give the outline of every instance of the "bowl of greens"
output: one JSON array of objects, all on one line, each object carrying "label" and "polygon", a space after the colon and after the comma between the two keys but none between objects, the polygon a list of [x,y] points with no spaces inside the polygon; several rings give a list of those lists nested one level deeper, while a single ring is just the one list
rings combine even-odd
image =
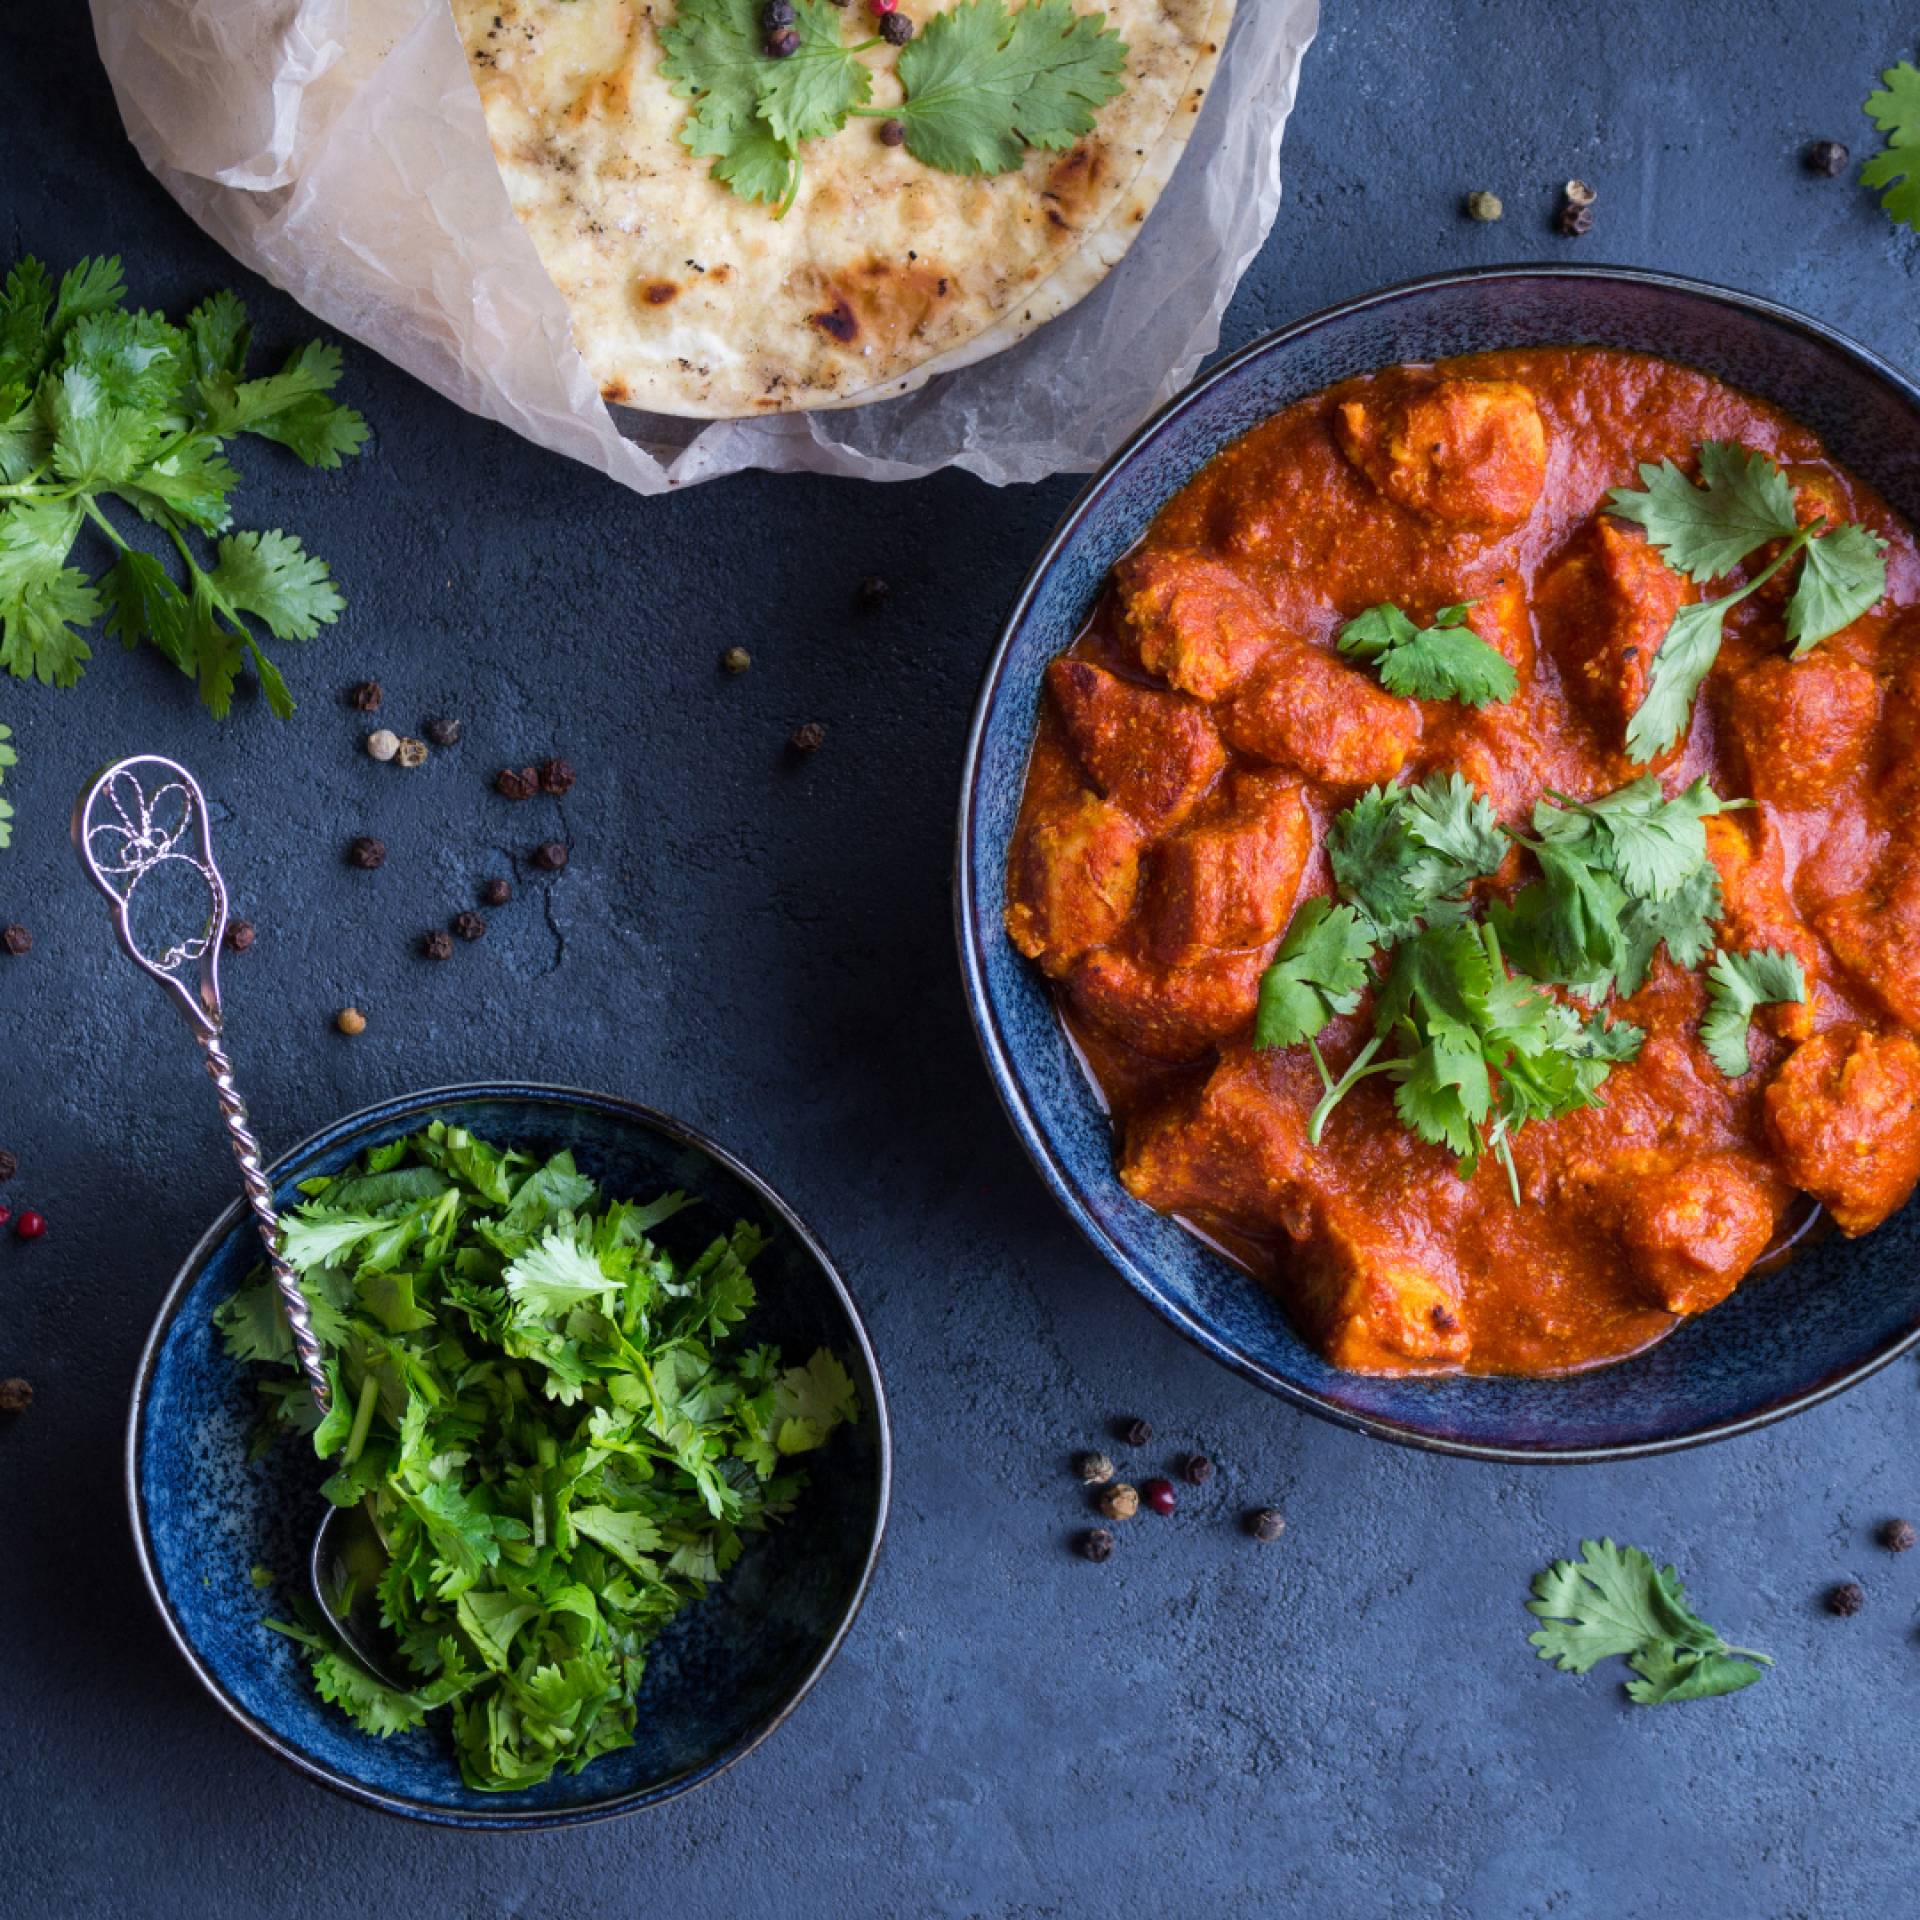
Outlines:
[{"label": "bowl of greens", "polygon": [[[826,1253],[776,1192],[723,1149],[668,1118],[617,1097],[488,1083],[403,1096],[338,1121],[269,1169],[334,1392],[323,1422],[301,1382],[251,1225],[237,1201],[195,1246],[164,1300],[138,1369],[127,1443],[128,1491],[139,1563],[172,1637],[210,1694],[248,1731],[308,1776],[386,1811],[451,1825],[523,1829],[570,1824],[656,1804],[713,1776],[752,1749],[792,1711],[835,1655],[863,1600],[886,1523],[891,1449],[882,1381],[856,1307]],[[379,1623],[382,1679],[331,1638],[310,1591],[307,1555],[327,1508],[354,1509],[375,1549],[359,1601]]]}]

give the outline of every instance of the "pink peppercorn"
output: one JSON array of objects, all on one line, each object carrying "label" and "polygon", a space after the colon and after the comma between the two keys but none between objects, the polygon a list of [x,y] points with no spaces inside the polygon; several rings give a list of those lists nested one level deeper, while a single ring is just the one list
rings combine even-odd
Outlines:
[{"label": "pink peppercorn", "polygon": [[1173,1514],[1176,1504],[1176,1492],[1171,1482],[1163,1477],[1146,1481],[1141,1490],[1144,1499],[1154,1512],[1163,1516]]}]

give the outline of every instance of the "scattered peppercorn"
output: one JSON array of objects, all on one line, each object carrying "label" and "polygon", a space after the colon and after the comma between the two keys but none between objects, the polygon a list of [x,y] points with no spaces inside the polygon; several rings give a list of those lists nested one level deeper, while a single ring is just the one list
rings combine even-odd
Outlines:
[{"label": "scattered peppercorn", "polygon": [[43,1214],[33,1209],[23,1209],[14,1223],[15,1234],[20,1240],[32,1241],[43,1237],[47,1229],[47,1223]]},{"label": "scattered peppercorn", "polygon": [[884,15],[879,22],[881,37],[893,46],[903,46],[913,38],[915,30],[913,21],[903,13],[893,11]]},{"label": "scattered peppercorn", "polygon": [[486,930],[486,921],[478,912],[462,911],[455,916],[451,923],[452,931],[462,940],[472,942],[482,937]]},{"label": "scattered peppercorn", "polygon": [[1570,202],[1562,205],[1556,217],[1556,230],[1565,237],[1580,237],[1591,231],[1594,219],[1591,207],[1576,205]]},{"label": "scattered peppercorn", "polygon": [[502,877],[492,877],[483,883],[479,894],[484,905],[492,907],[504,906],[512,899],[512,887],[510,881]]},{"label": "scattered peppercorn", "polygon": [[454,951],[452,938],[447,932],[436,929],[425,935],[421,943],[421,951],[424,957],[436,962],[450,959]]},{"label": "scattered peppercorn", "polygon": [[1094,1563],[1103,1563],[1112,1557],[1115,1547],[1115,1536],[1107,1528],[1094,1528],[1083,1531],[1076,1537],[1076,1547],[1081,1556]]},{"label": "scattered peppercorn", "polygon": [[1286,1523],[1283,1515],[1277,1509],[1269,1507],[1255,1510],[1246,1517],[1246,1530],[1254,1539],[1263,1543],[1269,1543],[1279,1538],[1284,1531]]},{"label": "scattered peppercorn", "polygon": [[376,870],[384,864],[387,852],[384,842],[374,837],[360,836],[352,841],[348,849],[348,860],[350,865],[363,870]]},{"label": "scattered peppercorn", "polygon": [[546,872],[558,872],[565,868],[569,859],[569,850],[564,843],[556,840],[542,843],[534,849],[531,858],[535,867]]},{"label": "scattered peppercorn", "polygon": [[1850,150],[1845,144],[1831,139],[1822,139],[1814,142],[1807,148],[1804,158],[1807,170],[1828,178],[1837,177],[1845,171],[1850,162]]},{"label": "scattered peppercorn", "polygon": [[907,138],[907,129],[904,122],[896,118],[889,118],[882,121],[878,129],[878,136],[884,145],[895,148],[902,146]]},{"label": "scattered peppercorn", "polygon": [[797,726],[790,735],[788,745],[793,752],[800,755],[810,755],[818,750],[825,740],[826,729],[822,723],[815,721]]},{"label": "scattered peppercorn", "polygon": [[1183,1478],[1191,1485],[1200,1486],[1207,1484],[1215,1473],[1215,1463],[1203,1453],[1193,1453],[1186,1456],[1182,1469]]},{"label": "scattered peppercorn", "polygon": [[1485,223],[1497,222],[1503,217],[1504,209],[1501,199],[1490,191],[1477,191],[1467,194],[1465,202],[1465,211],[1472,220]]},{"label": "scattered peppercorn", "polygon": [[1156,1477],[1145,1482],[1141,1490],[1147,1504],[1154,1512],[1163,1516],[1171,1515],[1175,1510],[1177,1498],[1175,1488],[1169,1480]]},{"label": "scattered peppercorn", "polygon": [[543,792],[554,797],[561,797],[570,791],[575,784],[577,776],[574,767],[563,757],[555,757],[544,763],[539,770],[540,785]]},{"label": "scattered peppercorn", "polygon": [[894,11],[899,4],[899,0],[870,0],[870,9],[876,17],[882,17]]},{"label": "scattered peppercorn", "polygon": [[374,731],[365,738],[365,749],[369,756],[380,762],[391,762],[400,750],[400,737],[389,729],[383,728]]},{"label": "scattered peppercorn", "polygon": [[[861,581],[855,595],[856,606],[859,611],[869,613],[878,611],[891,596],[891,585],[885,577],[871,574]],[[885,124],[901,124],[896,121]],[[904,126],[901,135],[904,139]]]},{"label": "scattered peppercorn", "polygon": [[1578,179],[1570,179],[1564,184],[1563,195],[1568,203],[1577,206],[1591,206],[1597,198],[1596,191],[1586,183]]},{"label": "scattered peppercorn", "polygon": [[257,934],[252,923],[243,919],[231,922],[226,932],[226,942],[230,950],[236,953],[245,953],[255,944]]},{"label": "scattered peppercorn", "polygon": [[1844,1582],[1830,1589],[1825,1598],[1827,1612],[1839,1617],[1850,1617],[1860,1612],[1865,1603],[1864,1589],[1856,1582]]},{"label": "scattered peppercorn", "polygon": [[1134,1415],[1116,1420],[1114,1431],[1117,1437],[1129,1446],[1138,1447],[1148,1445],[1153,1437],[1153,1427],[1144,1419]]},{"label": "scattered peppercorn", "polygon": [[1135,1516],[1139,1506],[1139,1495],[1135,1488],[1125,1482],[1115,1482],[1103,1488],[1097,1497],[1096,1504],[1103,1515],[1112,1520],[1126,1520]]},{"label": "scattered peppercorn", "polygon": [[14,1177],[18,1170],[18,1159],[12,1152],[0,1148],[0,1183],[4,1183]]},{"label": "scattered peppercorn", "polygon": [[1090,1485],[1103,1485],[1112,1480],[1115,1471],[1112,1461],[1106,1454],[1095,1451],[1086,1451],[1075,1455],[1073,1463],[1074,1471],[1083,1482]]},{"label": "scattered peppercorn", "polygon": [[382,706],[383,690],[378,680],[370,680],[353,685],[348,691],[348,703],[360,712],[377,712]]},{"label": "scattered peppercorn", "polygon": [[33,1403],[34,1391],[30,1383],[23,1378],[15,1376],[0,1381],[0,1414],[14,1416],[26,1412]]},{"label": "scattered peppercorn", "polygon": [[425,764],[429,756],[429,749],[424,741],[413,737],[403,737],[398,741],[397,752],[398,763],[404,768],[415,769]]},{"label": "scattered peppercorn", "polygon": [[14,922],[0,928],[0,948],[13,957],[23,956],[33,948],[33,937],[25,927]]},{"label": "scattered peppercorn", "polygon": [[801,42],[800,33],[790,26],[777,29],[767,35],[764,44],[764,49],[769,58],[786,59],[798,52]]},{"label": "scattered peppercorn", "polygon": [[1911,1521],[1903,1519],[1892,1519],[1885,1522],[1880,1530],[1880,1542],[1887,1550],[1894,1553],[1903,1553],[1912,1549],[1920,1537]]},{"label": "scattered peppercorn", "polygon": [[503,768],[497,772],[494,782],[495,789],[502,796],[515,802],[530,799],[539,789],[539,775],[532,766],[521,769]]},{"label": "scattered peppercorn", "polygon": [[448,748],[458,744],[462,736],[462,725],[457,719],[442,717],[428,721],[424,728],[425,737],[435,746]]},{"label": "scattered peppercorn", "polygon": [[335,1024],[339,1032],[350,1037],[358,1036],[366,1030],[367,1024],[366,1016],[356,1008],[350,1006],[341,1010],[336,1017]]},{"label": "scattered peppercorn", "polygon": [[763,27],[770,31],[795,24],[796,14],[792,0],[766,0],[762,15]]},{"label": "scattered peppercorn", "polygon": [[751,656],[747,649],[738,645],[727,647],[720,657],[720,665],[726,673],[737,676],[749,670],[751,663]]}]

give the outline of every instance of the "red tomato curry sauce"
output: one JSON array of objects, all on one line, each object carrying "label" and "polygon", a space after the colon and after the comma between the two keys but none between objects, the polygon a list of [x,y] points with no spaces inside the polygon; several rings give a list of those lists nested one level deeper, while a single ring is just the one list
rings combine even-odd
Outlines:
[{"label": "red tomato curry sauce", "polygon": [[[1279,1291],[1300,1328],[1337,1365],[1372,1372],[1564,1373],[1626,1355],[1722,1299],[1820,1206],[1850,1236],[1873,1229],[1910,1195],[1920,1160],[1920,558],[1912,531],[1789,417],[1696,371],[1645,356],[1545,348],[1381,371],[1289,407],[1216,457],[1158,516],[1069,652],[1053,663],[1010,867],[1007,931],[1052,980],[1062,1015],[1114,1118],[1121,1179],[1144,1202],[1182,1218]],[[1328,820],[1370,785],[1458,770],[1519,825],[1546,789],[1592,799],[1648,770],[1628,759],[1623,736],[1674,610],[1699,593],[1603,501],[1663,456],[1692,474],[1705,440],[1735,441],[1783,464],[1802,515],[1862,522],[1887,538],[1888,594],[1876,608],[1793,664],[1784,638],[1784,574],[1736,608],[1683,742],[1653,767],[1670,793],[1699,774],[1757,806],[1706,822],[1724,888],[1724,944],[1787,948],[1803,962],[1808,998],[1758,1015],[1745,1077],[1720,1073],[1697,1038],[1706,983],[1662,952],[1642,990],[1614,1010],[1646,1030],[1639,1058],[1612,1071],[1599,1107],[1527,1126],[1513,1143],[1522,1203],[1489,1157],[1471,1180],[1399,1123],[1386,1081],[1367,1079],[1335,1110],[1318,1148],[1305,1135],[1320,1086],[1305,1046],[1256,1052],[1250,1044],[1258,983],[1298,902],[1332,888],[1322,842]],[[1473,625],[1517,670],[1516,697],[1484,708],[1396,697],[1333,646],[1343,621],[1390,600],[1424,626],[1443,605],[1473,600]],[[1365,1002],[1319,1037],[1335,1075],[1372,1031]],[[1517,848],[1490,885],[1511,894],[1531,868]]]}]

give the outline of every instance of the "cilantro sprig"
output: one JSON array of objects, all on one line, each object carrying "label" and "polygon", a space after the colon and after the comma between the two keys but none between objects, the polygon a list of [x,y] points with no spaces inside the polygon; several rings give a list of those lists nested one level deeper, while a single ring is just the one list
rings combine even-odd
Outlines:
[{"label": "cilantro sprig", "polygon": [[690,1203],[676,1192],[644,1205],[606,1199],[564,1151],[543,1163],[437,1121],[424,1132],[373,1150],[349,1173],[305,1183],[306,1202],[284,1219],[284,1250],[311,1305],[333,1391],[333,1412],[317,1426],[271,1282],[257,1278],[216,1311],[215,1322],[234,1358],[266,1364],[267,1431],[306,1433],[334,1471],[321,1490],[337,1506],[365,1502],[389,1552],[376,1594],[407,1692],[372,1677],[328,1638],[317,1619],[266,1622],[304,1648],[319,1695],[378,1737],[411,1729],[448,1707],[463,1777],[478,1790],[518,1790],[632,1742],[637,1690],[652,1640],[738,1561],[747,1540],[789,1511],[806,1481],[790,1464],[861,1414],[855,1384],[830,1351],[788,1367],[774,1349],[739,1340],[756,1298],[749,1270],[763,1236],[746,1222],[684,1256],[658,1235]]},{"label": "cilantro sprig", "polygon": [[1881,205],[1892,219],[1920,233],[1920,69],[1904,60],[1882,73],[1883,86],[1868,97],[1864,109],[1887,138],[1886,146],[1864,164],[1860,178],[1867,187],[1883,190]]},{"label": "cilantro sprig", "polygon": [[1544,1623],[1528,1637],[1538,1656],[1564,1671],[1585,1674],[1604,1658],[1624,1657],[1639,1677],[1626,1684],[1627,1695],[1638,1705],[1701,1699],[1736,1691],[1754,1683],[1773,1662],[1766,1654],[1731,1644],[1694,1612],[1673,1566],[1658,1567],[1645,1552],[1603,1539],[1582,1541],[1580,1560],[1557,1560],[1535,1578],[1527,1609]]},{"label": "cilantro sprig", "polygon": [[[224,455],[227,442],[247,433],[283,444],[308,466],[331,468],[359,450],[368,433],[361,415],[330,397],[342,373],[338,349],[316,342],[297,349],[276,374],[247,378],[251,331],[244,307],[232,293],[215,294],[175,326],[157,313],[128,310],[118,260],[84,259],[54,284],[40,262],[28,256],[13,266],[0,290],[0,665],[17,677],[62,687],[75,683],[92,653],[81,630],[104,616],[105,631],[129,648],[148,643],[199,684],[202,700],[217,717],[229,712],[237,674],[249,662],[275,715],[291,714],[293,698],[260,639],[307,640],[339,616],[344,603],[325,564],[289,532],[229,532],[238,473]],[[164,537],[182,564],[184,584],[151,552],[130,543],[106,507],[115,500]],[[89,530],[104,539],[115,558],[98,579],[70,563],[79,537]],[[214,540],[212,564],[204,564],[194,536]]]},{"label": "cilantro sprig", "polygon": [[1429,627],[1422,629],[1399,607],[1392,602],[1377,604],[1343,625],[1336,640],[1340,653],[1372,663],[1388,692],[1421,699],[1458,701],[1476,708],[1512,699],[1518,685],[1515,670],[1503,655],[1469,627],[1474,601],[1440,607]]},{"label": "cilantro sprig", "polygon": [[794,0],[798,50],[780,59],[767,54],[761,0],[679,0],[674,19],[659,31],[666,54],[662,70],[676,95],[696,103],[679,136],[692,153],[713,160],[712,176],[735,193],[786,214],[798,194],[803,144],[838,132],[852,116],[900,121],[907,151],[925,165],[960,175],[996,175],[1019,169],[1029,149],[1064,150],[1093,129],[1099,108],[1124,90],[1128,47],[1102,14],[1078,14],[1068,0],[1032,0],[1013,10],[1002,0],[970,0],[929,20],[899,54],[896,73],[905,97],[890,106],[871,106],[872,72],[858,56],[883,43],[875,38],[845,43],[841,11],[828,0]]},{"label": "cilantro sprig", "polygon": [[1708,971],[1709,1006],[1700,1028],[1701,1039],[1718,1068],[1730,1078],[1741,1078],[1750,1070],[1749,1033],[1753,1015],[1763,1004],[1797,1004],[1805,1002],[1806,990],[1803,968],[1796,955],[1782,949],[1756,949],[1747,951],[1719,951]]},{"label": "cilantro sprig", "polygon": [[1639,524],[1669,564],[1700,586],[1722,577],[1776,539],[1786,543],[1766,566],[1730,594],[1680,607],[1655,653],[1646,694],[1628,725],[1626,743],[1631,757],[1644,764],[1667,752],[1687,731],[1696,694],[1718,655],[1727,614],[1801,555],[1805,556],[1787,607],[1787,635],[1795,660],[1869,610],[1886,593],[1885,540],[1866,527],[1850,523],[1832,526],[1824,515],[1801,527],[1792,486],[1780,468],[1763,454],[1729,442],[1706,441],[1698,449],[1700,484],[1694,484],[1670,460],[1641,464],[1639,489],[1617,488],[1608,495],[1608,512]]}]

